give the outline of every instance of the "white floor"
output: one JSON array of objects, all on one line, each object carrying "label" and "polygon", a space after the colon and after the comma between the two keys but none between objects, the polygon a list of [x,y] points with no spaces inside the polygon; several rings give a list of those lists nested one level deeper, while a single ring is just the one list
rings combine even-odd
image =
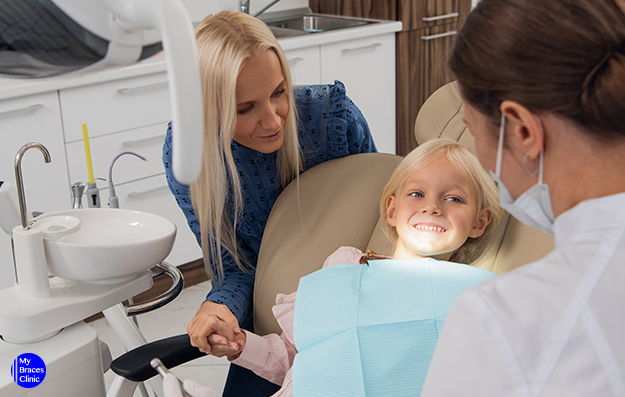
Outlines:
[{"label": "white floor", "polygon": [[[149,342],[166,337],[186,333],[186,327],[188,322],[193,316],[205,297],[210,288],[210,282],[207,281],[184,289],[178,297],[167,305],[152,312],[138,316],[139,327],[142,333]],[[205,386],[209,386],[221,395],[229,367],[229,363],[226,358],[219,358],[207,356],[182,365],[171,370],[181,379],[190,378]],[[101,318],[90,323],[97,331],[101,340],[107,344],[114,359],[125,352],[122,342],[114,331],[108,324],[106,318]],[[114,374],[109,370],[105,375],[107,391],[114,378]],[[135,392],[135,396],[140,396],[139,392]]]}]

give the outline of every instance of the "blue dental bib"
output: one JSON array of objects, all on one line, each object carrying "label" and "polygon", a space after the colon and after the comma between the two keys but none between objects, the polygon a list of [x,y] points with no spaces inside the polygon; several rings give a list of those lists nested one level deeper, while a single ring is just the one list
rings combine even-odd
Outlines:
[{"label": "blue dental bib", "polygon": [[444,321],[456,297],[469,288],[494,275],[494,273],[465,265],[429,259],[415,260],[382,260],[370,261],[370,265],[339,265],[326,268],[301,278],[297,292],[294,317],[294,339],[298,351],[293,366],[293,395],[297,397],[318,396],[419,396]]}]

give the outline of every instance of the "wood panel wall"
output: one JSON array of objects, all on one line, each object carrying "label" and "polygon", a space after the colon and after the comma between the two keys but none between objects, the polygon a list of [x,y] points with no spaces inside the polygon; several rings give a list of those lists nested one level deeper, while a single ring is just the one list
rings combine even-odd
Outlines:
[{"label": "wood panel wall", "polygon": [[398,20],[397,7],[396,0],[309,0],[309,5],[313,12],[320,13],[349,16],[368,18],[392,20]]},{"label": "wood panel wall", "polygon": [[[414,125],[417,114],[425,101],[436,89],[453,80],[453,76],[446,65],[453,48],[455,35],[432,40],[422,40],[421,37],[458,30],[471,9],[471,0],[309,0],[309,4],[313,12],[319,13],[403,21],[403,30],[396,35],[396,76],[397,114],[396,148],[397,154],[405,155],[417,146],[414,136]],[[455,12],[459,13],[458,17],[423,22],[424,17],[446,15]]]}]

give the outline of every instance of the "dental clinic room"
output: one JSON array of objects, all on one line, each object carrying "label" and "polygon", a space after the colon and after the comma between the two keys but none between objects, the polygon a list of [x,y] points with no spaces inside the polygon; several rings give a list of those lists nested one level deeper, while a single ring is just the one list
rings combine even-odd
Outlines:
[{"label": "dental clinic room", "polygon": [[550,397],[625,396],[625,10],[623,0],[0,0],[0,397]]}]

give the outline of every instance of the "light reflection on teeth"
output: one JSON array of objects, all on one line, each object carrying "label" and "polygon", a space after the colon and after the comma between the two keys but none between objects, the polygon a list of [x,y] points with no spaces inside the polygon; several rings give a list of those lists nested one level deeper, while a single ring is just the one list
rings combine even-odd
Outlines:
[{"label": "light reflection on teeth", "polygon": [[441,233],[446,231],[446,229],[437,226],[425,225],[420,224],[413,226],[418,230],[433,231],[440,232],[442,232]]}]

